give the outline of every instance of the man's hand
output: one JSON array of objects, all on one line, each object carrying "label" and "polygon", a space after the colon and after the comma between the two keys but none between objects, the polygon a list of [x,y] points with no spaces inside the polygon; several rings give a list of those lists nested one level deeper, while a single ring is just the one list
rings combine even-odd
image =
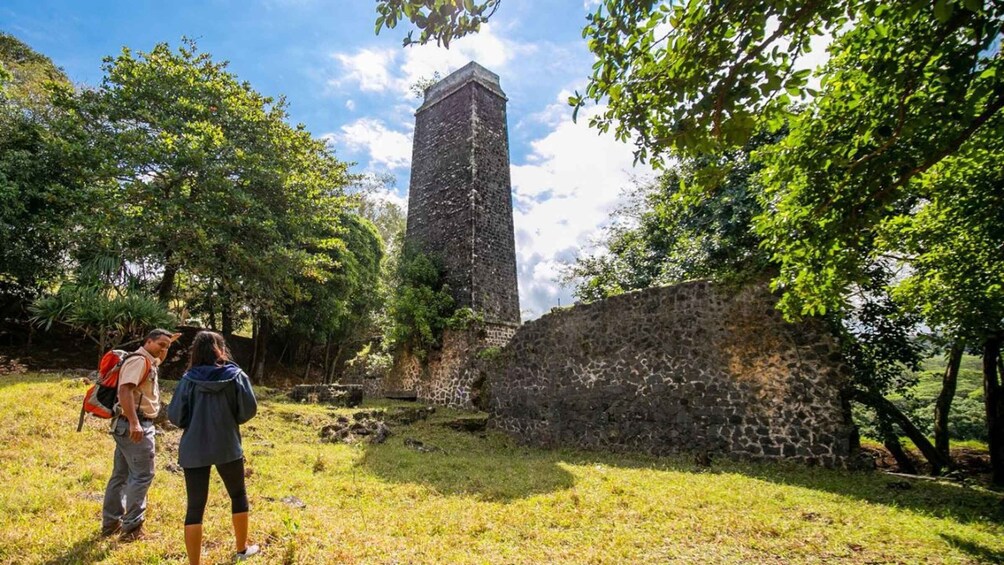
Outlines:
[{"label": "man's hand", "polygon": [[129,421],[129,436],[130,440],[134,443],[138,443],[142,440],[144,436],[144,432],[140,424],[138,419],[134,419]]},{"label": "man's hand", "polygon": [[122,411],[122,415],[127,418],[129,425],[129,437],[132,442],[139,443],[143,438],[144,432],[138,418],[133,391],[136,387],[133,383],[124,383],[119,386],[118,394],[119,402]]}]

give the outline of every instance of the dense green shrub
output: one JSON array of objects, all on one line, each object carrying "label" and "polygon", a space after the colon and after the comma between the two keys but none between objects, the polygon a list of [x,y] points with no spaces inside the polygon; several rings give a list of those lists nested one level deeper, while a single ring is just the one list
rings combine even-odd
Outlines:
[{"label": "dense green shrub", "polygon": [[156,327],[170,329],[176,325],[176,320],[164,304],[142,291],[132,290],[121,292],[101,286],[73,285],[64,285],[54,294],[41,297],[34,302],[30,308],[33,323],[46,330],[57,324],[66,326],[85,335],[97,345],[99,355],[105,351],[141,337],[149,330]]},{"label": "dense green shrub", "polygon": [[454,302],[444,281],[442,266],[432,258],[416,250],[410,248],[405,249],[398,265],[396,291],[391,295],[388,309],[389,327],[385,332],[387,350],[402,348],[424,359],[430,348],[438,346],[448,320],[454,311]]}]

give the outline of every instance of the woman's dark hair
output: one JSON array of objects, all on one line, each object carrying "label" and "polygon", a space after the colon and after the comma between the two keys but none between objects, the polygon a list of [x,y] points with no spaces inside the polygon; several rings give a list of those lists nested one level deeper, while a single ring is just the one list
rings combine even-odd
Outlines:
[{"label": "woman's dark hair", "polygon": [[191,348],[190,362],[189,367],[204,365],[218,365],[231,360],[231,355],[228,347],[222,335],[218,333],[210,331],[200,331],[194,338]]}]

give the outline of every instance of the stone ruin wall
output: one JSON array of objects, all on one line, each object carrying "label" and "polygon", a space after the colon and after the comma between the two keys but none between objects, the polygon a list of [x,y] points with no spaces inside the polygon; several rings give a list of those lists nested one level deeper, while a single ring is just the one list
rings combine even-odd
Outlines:
[{"label": "stone ruin wall", "polygon": [[838,347],[823,328],[813,323],[787,324],[774,307],[775,299],[763,288],[750,288],[737,292],[721,289],[707,282],[692,282],[669,287],[648,289],[558,311],[521,326],[497,360],[498,371],[488,380],[491,425],[531,444],[613,450],[631,450],[657,454],[704,452],[753,459],[781,459],[838,467],[852,465],[857,446],[848,404],[840,396],[850,370],[842,364]]},{"label": "stone ruin wall", "polygon": [[424,363],[414,354],[401,354],[396,357],[394,366],[386,376],[362,379],[365,395],[369,397],[381,397],[389,393],[405,391],[414,391],[419,401],[461,409],[474,409],[483,406],[480,398],[487,373],[487,365],[480,354],[490,348],[502,348],[511,338],[518,328],[515,324],[474,323],[466,329],[448,329],[444,331],[441,347],[430,351]]}]

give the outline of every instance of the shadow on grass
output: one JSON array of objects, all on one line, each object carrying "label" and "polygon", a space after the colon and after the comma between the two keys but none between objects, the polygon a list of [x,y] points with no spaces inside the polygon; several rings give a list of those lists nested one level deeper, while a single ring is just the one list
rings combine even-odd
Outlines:
[{"label": "shadow on grass", "polygon": [[[574,476],[560,465],[590,466],[600,464],[616,468],[645,469],[686,473],[729,473],[780,485],[794,486],[950,519],[962,523],[994,521],[1004,523],[1004,511],[998,494],[981,488],[969,488],[954,484],[917,480],[904,487],[904,479],[870,471],[848,471],[810,467],[789,463],[749,462],[715,459],[709,467],[696,465],[693,456],[656,457],[633,453],[594,452],[569,449],[547,450],[520,446],[502,434],[492,433],[485,437],[447,430],[432,422],[400,428],[385,444],[369,446],[359,465],[383,479],[395,482],[427,485],[444,495],[474,495],[484,500],[507,501],[570,488],[574,483]],[[422,453],[405,444],[405,439],[415,439],[442,450]]]},{"label": "shadow on grass", "polygon": [[749,462],[716,458],[710,466],[698,466],[692,454],[673,457],[653,457],[637,454],[621,455],[595,452],[569,451],[568,463],[579,465],[601,463],[622,468],[656,468],[669,471],[699,473],[729,473],[780,485],[793,486],[818,491],[948,519],[961,523],[986,522],[1004,523],[1004,507],[1001,503],[1000,494],[983,488],[973,488],[951,483],[922,480],[909,480],[875,471],[852,471],[814,467],[784,462]]},{"label": "shadow on grass", "polygon": [[45,562],[45,565],[66,565],[87,564],[96,562],[104,559],[110,554],[113,548],[111,545],[103,542],[99,532],[96,531],[89,536],[80,540],[64,553],[58,557]]},{"label": "shadow on grass", "polygon": [[994,550],[972,542],[951,535],[939,534],[947,543],[966,553],[981,562],[990,563],[1004,563],[1004,552]]},{"label": "shadow on grass", "polygon": [[[382,479],[398,483],[421,484],[432,488],[441,494],[474,496],[482,500],[504,502],[571,488],[574,483],[573,475],[558,465],[561,459],[552,452],[517,447],[502,436],[491,435],[487,439],[470,434],[439,429],[434,425],[426,424],[399,428],[384,444],[369,446],[358,465]],[[422,442],[421,448],[430,451],[419,451],[414,440]]]}]

